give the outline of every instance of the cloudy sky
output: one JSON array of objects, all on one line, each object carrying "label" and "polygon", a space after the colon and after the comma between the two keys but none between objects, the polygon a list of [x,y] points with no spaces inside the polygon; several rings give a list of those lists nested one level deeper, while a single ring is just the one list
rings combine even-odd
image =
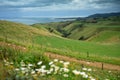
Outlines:
[{"label": "cloudy sky", "polygon": [[0,17],[65,17],[82,16],[87,16],[91,14],[100,13],[118,12],[120,12],[120,0],[0,0]]}]

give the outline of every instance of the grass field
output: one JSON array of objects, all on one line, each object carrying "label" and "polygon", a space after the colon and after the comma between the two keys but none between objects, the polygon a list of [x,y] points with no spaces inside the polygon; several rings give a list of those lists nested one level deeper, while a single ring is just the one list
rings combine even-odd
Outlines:
[{"label": "grass field", "polygon": [[[116,63],[114,64],[119,64],[119,53],[120,49],[119,51],[120,44],[110,45],[104,45],[88,42],[80,41],[72,40],[68,40],[60,38],[54,37],[48,37],[40,36],[36,38],[35,37],[36,41],[35,40],[36,44],[40,44],[45,46],[49,48],[53,48],[58,49],[57,53],[60,53],[59,51],[62,51],[61,54],[62,54],[63,51],[64,54],[65,55],[75,57],[79,59],[81,58],[86,59],[91,59],[95,61],[97,60],[98,61],[109,62],[107,63],[112,62],[113,64]],[[89,54],[91,57],[92,58],[88,58],[86,57],[87,55],[88,52]],[[73,52],[77,52],[77,54],[76,54]],[[110,59],[111,57],[111,60],[106,60],[109,59]],[[54,52],[54,49],[53,50]]]},{"label": "grass field", "polygon": [[91,39],[91,41],[96,42],[103,42],[110,43],[111,41],[111,45],[113,43],[119,43],[120,41],[120,32],[118,31],[111,31],[107,30],[109,31],[104,31],[100,33]]}]

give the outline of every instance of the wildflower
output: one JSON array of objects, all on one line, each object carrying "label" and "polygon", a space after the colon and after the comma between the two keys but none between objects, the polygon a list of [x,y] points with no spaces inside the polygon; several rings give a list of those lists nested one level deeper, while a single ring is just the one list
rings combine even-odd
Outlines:
[{"label": "wildflower", "polygon": [[10,65],[13,65],[13,62],[10,62]]},{"label": "wildflower", "polygon": [[62,75],[65,77],[69,77],[69,75],[67,74]]},{"label": "wildflower", "polygon": [[54,67],[56,72],[57,71],[59,70],[59,67],[57,66]]},{"label": "wildflower", "polygon": [[87,73],[83,72],[80,72],[80,75],[85,75]]},{"label": "wildflower", "polygon": [[82,78],[88,78],[88,75],[86,74],[82,76],[84,77]]},{"label": "wildflower", "polygon": [[47,71],[47,74],[51,74],[51,71]]},{"label": "wildflower", "polygon": [[111,73],[111,71],[107,71],[110,73]]},{"label": "wildflower", "polygon": [[55,70],[52,68],[51,67],[49,71],[52,72]]},{"label": "wildflower", "polygon": [[60,63],[64,63],[64,61],[59,61]]},{"label": "wildflower", "polygon": [[43,64],[42,63],[42,61],[40,61],[36,64],[39,65]]},{"label": "wildflower", "polygon": [[44,65],[40,67],[42,68],[40,69],[45,69],[47,67]]},{"label": "wildflower", "polygon": [[93,78],[92,78],[89,80],[97,80]]},{"label": "wildflower", "polygon": [[33,70],[32,69],[31,74],[35,74],[35,71]]},{"label": "wildflower", "polygon": [[54,62],[58,62],[58,59],[54,59]]},{"label": "wildflower", "polygon": [[62,63],[64,64],[64,67],[69,67],[67,66],[71,63],[67,62]]},{"label": "wildflower", "polygon": [[64,64],[69,65],[71,63],[69,62],[64,62]]},{"label": "wildflower", "polygon": [[79,75],[80,73],[80,71],[75,70],[71,71],[76,75]]},{"label": "wildflower", "polygon": [[16,67],[15,71],[19,71],[21,69],[17,68]]},{"label": "wildflower", "polygon": [[4,63],[6,63],[7,62],[4,58]]},{"label": "wildflower", "polygon": [[93,70],[89,68],[88,71],[92,71]]},{"label": "wildflower", "polygon": [[82,68],[82,70],[86,71],[88,69],[86,68]]},{"label": "wildflower", "polygon": [[29,67],[32,67],[34,65],[32,64],[28,64]]},{"label": "wildflower", "polygon": [[39,71],[39,69],[34,69],[37,71]]},{"label": "wildflower", "polygon": [[24,74],[27,72],[23,71],[21,72]]},{"label": "wildflower", "polygon": [[70,70],[66,68],[61,68],[60,71],[69,72]]},{"label": "wildflower", "polygon": [[22,68],[21,66],[21,70],[24,71],[27,69],[23,67]]},{"label": "wildflower", "polygon": [[90,76],[88,77],[91,79],[94,77]]},{"label": "wildflower", "polygon": [[9,62],[7,62],[6,61],[5,66],[8,66],[9,64]]},{"label": "wildflower", "polygon": [[57,73],[59,69],[58,65],[57,67],[56,65],[54,68],[54,74],[58,74]]},{"label": "wildflower", "polygon": [[50,63],[49,61],[49,65],[52,65],[53,64],[52,60]]},{"label": "wildflower", "polygon": [[41,69],[40,70],[40,71],[43,77],[47,72],[47,70]]},{"label": "wildflower", "polygon": [[54,63],[53,65],[52,63],[51,67],[55,67]]},{"label": "wildflower", "polygon": [[26,67],[29,69],[31,69],[31,67],[29,66]]}]

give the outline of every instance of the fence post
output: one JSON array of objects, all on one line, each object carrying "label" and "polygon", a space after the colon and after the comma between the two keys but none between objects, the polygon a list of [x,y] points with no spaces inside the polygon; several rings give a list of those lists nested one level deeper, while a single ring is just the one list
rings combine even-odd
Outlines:
[{"label": "fence post", "polygon": [[81,65],[82,69],[84,66],[82,63]]},{"label": "fence post", "polygon": [[102,62],[102,71],[104,68],[104,64]]},{"label": "fence post", "polygon": [[87,57],[89,57],[89,52],[87,52]]}]

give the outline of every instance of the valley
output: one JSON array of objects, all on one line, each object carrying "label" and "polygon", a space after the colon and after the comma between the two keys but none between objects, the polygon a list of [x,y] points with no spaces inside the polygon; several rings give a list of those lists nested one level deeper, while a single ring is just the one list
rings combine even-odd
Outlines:
[{"label": "valley", "polygon": [[[119,80],[120,78],[120,62],[120,16],[112,16],[108,17],[92,18],[79,19],[79,18],[73,21],[54,22],[46,23],[36,23],[31,25],[27,25],[20,23],[12,22],[10,21],[0,20],[0,64],[1,68],[0,69],[1,73],[0,74],[0,78],[1,80],[5,80],[6,77],[7,79],[8,80],[31,80],[29,79],[36,80],[40,80],[40,78],[43,80],[49,79],[50,80],[79,80],[77,79],[86,80]],[[68,67],[62,66],[61,62],[62,60],[62,63],[66,62],[71,63]],[[63,73],[60,72],[61,68],[66,68],[70,70],[67,72],[63,71]],[[76,75],[74,71],[78,72],[80,74]],[[48,72],[51,68],[55,70]],[[42,61],[41,64],[36,62],[41,61]],[[54,64],[54,66],[48,65],[49,64]],[[26,71],[25,73],[23,69],[23,67]],[[9,71],[5,70],[9,68]],[[47,66],[45,67],[43,69],[43,66]],[[85,64],[90,63],[87,65]],[[16,73],[14,74],[11,73]]]}]

